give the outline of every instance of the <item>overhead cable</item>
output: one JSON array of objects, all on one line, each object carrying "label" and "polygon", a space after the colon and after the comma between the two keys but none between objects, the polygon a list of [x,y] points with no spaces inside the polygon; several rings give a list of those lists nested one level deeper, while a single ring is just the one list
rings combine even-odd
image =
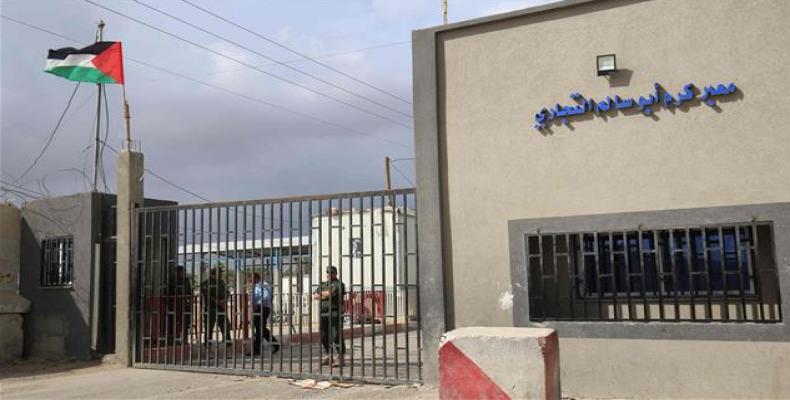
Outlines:
[{"label": "overhead cable", "polygon": [[[211,202],[212,201],[192,191],[169,180],[157,174],[153,171],[147,168],[143,168],[145,172],[174,187],[197,198],[207,202]],[[114,153],[119,154],[119,151],[110,145],[105,143],[104,145]]]},{"label": "overhead cable", "polygon": [[[197,83],[244,99],[266,105],[273,108],[304,118],[313,120],[340,130],[366,137],[409,149],[413,149],[413,147],[399,142],[384,138],[348,127],[332,122],[317,116],[298,111],[273,103],[206,82],[144,61],[125,56],[126,60],[161,72]],[[69,37],[4,15],[0,15],[4,19],[14,22],[32,29],[46,33],[80,44],[87,44],[79,40]]]},{"label": "overhead cable", "polygon": [[363,95],[307,72],[255,50],[219,35],[167,12],[161,10],[145,3],[139,0],[131,0],[136,3],[153,11],[168,17],[200,31],[231,44],[235,46],[264,58],[276,64],[335,88],[349,94],[360,98],[405,117],[411,118],[411,115],[394,108]]},{"label": "overhead cable", "polygon": [[[348,50],[340,51],[312,56],[311,59],[301,58],[296,58],[283,61],[281,62],[288,64],[292,64],[310,61],[313,59],[318,59],[327,58],[367,51],[382,48],[412,43],[409,41],[399,41],[397,42],[390,42],[372,46]],[[246,70],[248,69],[245,67],[238,67],[234,68],[230,68],[199,73],[199,75],[212,75],[235,72]],[[277,66],[277,63],[268,63],[257,65],[259,67]],[[152,83],[158,80],[151,80]]]},{"label": "overhead cable", "polygon": [[[411,130],[412,126],[408,125],[389,117],[383,115],[358,106],[331,95],[316,90],[289,79],[264,70],[254,65],[210,48],[155,26],[90,0],[82,0],[88,3],[122,17],[186,43],[237,63],[266,75],[290,84],[357,110]],[[226,39],[216,36],[221,39],[227,41]]]},{"label": "overhead cable", "polygon": [[50,134],[46,142],[41,150],[37,156],[27,169],[17,178],[12,182],[15,184],[24,178],[37,164],[43,156],[46,151],[50,145],[62,123],[63,119],[70,107],[79,87],[80,87],[81,82],[78,82],[75,86],[73,91],[70,96],[67,103],[58,120],[54,128]]},{"label": "overhead cable", "polygon": [[26,192],[29,197],[42,197],[46,196],[45,194],[32,189],[27,188],[23,186],[19,185],[0,179],[0,184],[6,185],[6,186],[14,189],[18,191]]},{"label": "overhead cable", "polygon": [[311,61],[321,66],[346,77],[352,80],[405,103],[411,105],[411,102],[383,89],[379,88],[375,86],[324,63],[318,61],[315,57],[311,57],[281,43],[261,34],[228,19],[211,11],[201,7],[188,0],[183,0],[181,1],[201,11],[258,37],[266,41],[297,55],[303,57],[303,59]]},{"label": "overhead cable", "polygon": [[415,186],[413,182],[395,165],[391,163],[392,168],[402,177],[410,184],[413,186]]},{"label": "overhead cable", "polygon": [[411,146],[395,141],[377,136],[332,122],[316,116],[298,111],[264,100],[241,93],[219,86],[185,75],[142,61],[129,59],[136,63],[154,69],[213,88],[247,100],[263,104],[282,111],[295,115],[317,121],[344,131],[371,138],[409,149],[413,149]]}]

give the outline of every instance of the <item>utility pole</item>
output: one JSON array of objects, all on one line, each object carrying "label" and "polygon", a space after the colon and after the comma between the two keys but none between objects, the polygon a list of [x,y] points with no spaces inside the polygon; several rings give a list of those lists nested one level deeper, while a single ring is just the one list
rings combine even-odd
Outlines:
[{"label": "utility pole", "polygon": [[[96,124],[96,129],[94,151],[94,166],[93,173],[92,192],[97,192],[98,172],[100,152],[100,141],[101,119],[101,108],[103,85],[101,84],[97,84],[98,90]],[[99,20],[96,41],[97,42],[103,41],[103,31],[105,24],[103,20]]]},{"label": "utility pole", "polygon": [[[385,160],[386,185],[387,192],[392,190],[391,171],[392,159],[386,155]],[[392,208],[394,204],[394,195],[390,194],[388,197],[388,204]]]},{"label": "utility pole", "polygon": [[443,8],[443,21],[444,25],[447,25],[448,21],[448,0],[442,0]]},{"label": "utility pole", "polygon": [[387,155],[385,158],[385,163],[386,185],[386,189],[388,190],[392,190],[391,179],[391,161],[392,161]]}]

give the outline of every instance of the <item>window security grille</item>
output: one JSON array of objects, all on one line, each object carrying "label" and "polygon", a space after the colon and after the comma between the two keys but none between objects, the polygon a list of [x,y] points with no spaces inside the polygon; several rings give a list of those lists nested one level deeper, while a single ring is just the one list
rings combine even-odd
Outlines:
[{"label": "window security grille", "polygon": [[635,321],[756,322],[781,322],[778,276],[774,259],[771,224],[754,222],[681,228],[567,233],[542,233],[526,235],[530,301],[530,319],[534,321],[552,320]]},{"label": "window security grille", "polygon": [[74,253],[73,236],[66,237],[52,238],[43,240],[41,250],[42,251],[40,280],[43,287],[56,287],[71,286],[73,282],[73,269],[74,265],[73,258]]}]

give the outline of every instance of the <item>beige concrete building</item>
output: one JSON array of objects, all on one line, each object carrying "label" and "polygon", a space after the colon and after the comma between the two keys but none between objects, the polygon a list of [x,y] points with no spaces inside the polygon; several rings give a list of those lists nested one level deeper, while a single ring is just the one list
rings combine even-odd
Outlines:
[{"label": "beige concrete building", "polygon": [[[414,32],[415,117],[423,304],[440,287],[445,293],[443,310],[422,310],[427,348],[442,331],[465,326],[550,326],[560,330],[563,395],[598,397],[790,397],[790,329],[785,320],[790,313],[790,118],[786,105],[790,84],[790,2],[779,0],[622,0],[576,1],[560,2],[521,11]],[[599,76],[597,56],[615,54],[617,72]]]}]

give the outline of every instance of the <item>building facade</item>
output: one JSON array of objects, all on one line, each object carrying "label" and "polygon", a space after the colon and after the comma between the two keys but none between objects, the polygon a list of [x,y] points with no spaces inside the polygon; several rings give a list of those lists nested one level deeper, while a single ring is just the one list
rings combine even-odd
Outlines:
[{"label": "building facade", "polygon": [[[440,309],[422,309],[427,346],[445,330],[467,326],[550,326],[559,330],[564,394],[605,397],[790,397],[790,384],[778,377],[790,375],[790,329],[785,320],[790,310],[790,163],[790,115],[783,111],[783,95],[790,87],[785,65],[790,59],[790,3],[782,1],[575,0],[413,32],[414,76],[420,251],[423,304],[444,304]],[[598,56],[615,55],[616,73],[598,67]]]},{"label": "building facade", "polygon": [[[24,321],[24,355],[32,358],[89,360],[114,351],[115,327],[115,253],[116,217],[115,213],[116,195],[103,193],[80,193],[72,195],[40,199],[25,204],[21,210],[20,269],[20,293],[32,302],[32,306]],[[169,201],[146,199],[145,206],[177,204]]]}]

